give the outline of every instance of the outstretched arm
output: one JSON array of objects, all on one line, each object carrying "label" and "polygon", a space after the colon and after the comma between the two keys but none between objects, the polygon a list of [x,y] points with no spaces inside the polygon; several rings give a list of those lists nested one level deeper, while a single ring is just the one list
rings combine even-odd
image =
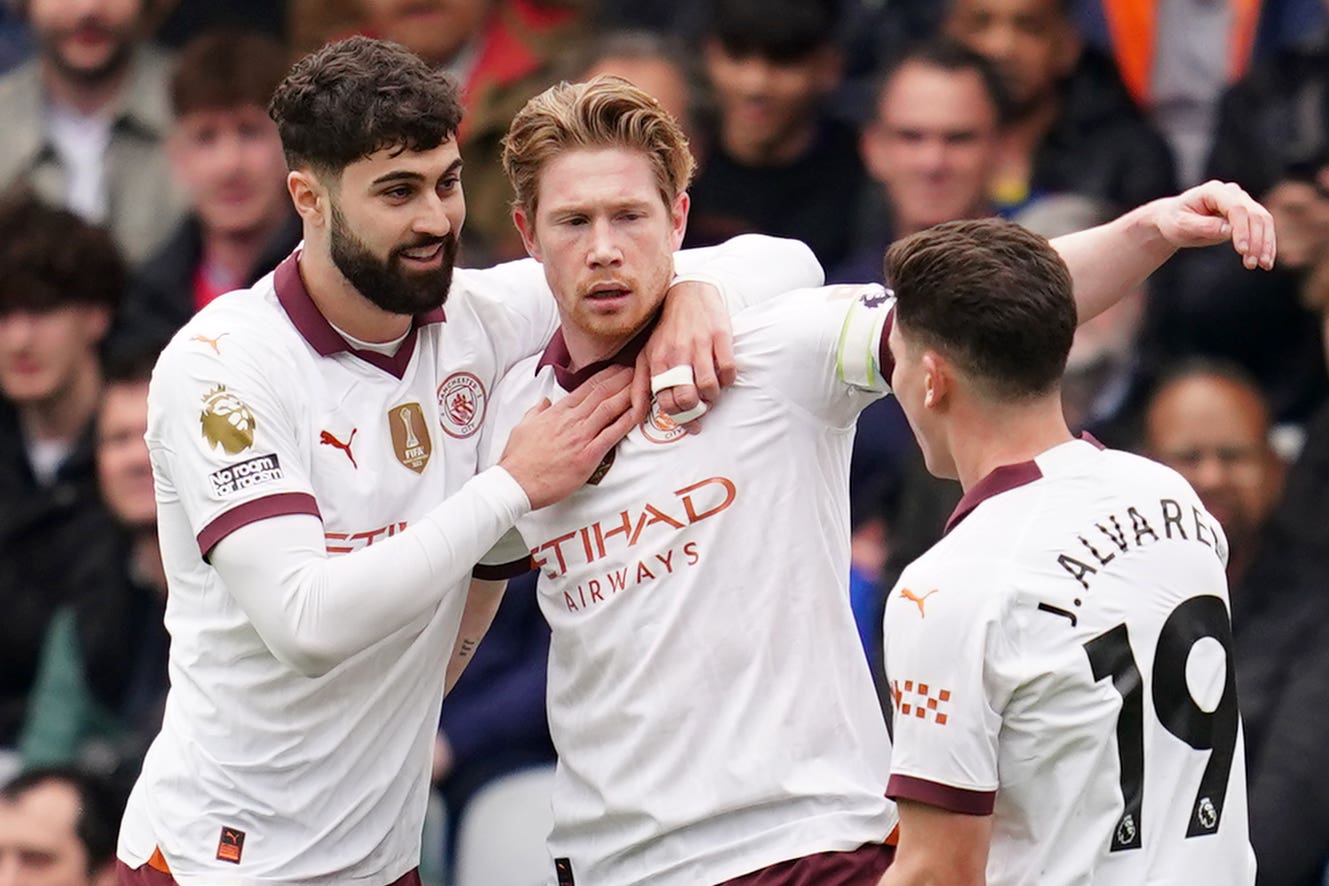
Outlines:
[{"label": "outstretched arm", "polygon": [[1260,204],[1236,184],[1209,181],[1174,196],[1149,202],[1106,224],[1053,239],[1051,243],[1071,270],[1081,323],[1097,315],[1136,288],[1180,248],[1207,246],[1229,242],[1243,258],[1246,268],[1272,268],[1276,252],[1273,216]]}]

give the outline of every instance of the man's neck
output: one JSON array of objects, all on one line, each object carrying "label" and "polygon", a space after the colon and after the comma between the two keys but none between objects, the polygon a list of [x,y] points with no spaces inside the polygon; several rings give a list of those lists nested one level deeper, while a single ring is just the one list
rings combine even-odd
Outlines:
[{"label": "man's neck", "polygon": [[570,359],[569,370],[576,372],[596,363],[610,359],[621,351],[642,330],[640,328],[621,337],[610,339],[591,336],[581,332],[565,322],[561,329]]},{"label": "man's neck", "polygon": [[298,268],[307,292],[319,311],[330,324],[357,339],[371,343],[386,343],[399,339],[410,329],[413,318],[409,315],[392,313],[377,307],[358,291],[333,263],[325,244],[311,244],[307,235],[305,249],[301,250]]},{"label": "man's neck", "polygon": [[951,422],[950,440],[958,476],[963,489],[967,491],[998,467],[1030,461],[1047,450],[1073,439],[1061,411],[1060,396],[1056,395],[1019,406],[1005,405],[999,409],[968,408],[961,420]]},{"label": "man's neck", "polygon": [[219,231],[203,226],[202,231],[202,260],[205,267],[218,271],[237,286],[247,283],[265,249],[283,223],[285,215],[284,210],[281,215],[265,220],[261,224],[250,229],[235,231]]},{"label": "man's neck", "polygon": [[76,374],[72,383],[47,400],[19,405],[20,421],[25,435],[30,441],[73,445],[86,430],[96,411],[101,391],[101,378],[94,358],[89,358]]},{"label": "man's neck", "polygon": [[126,64],[120,70],[98,81],[82,81],[71,78],[61,72],[48,60],[42,63],[42,80],[51,101],[83,116],[90,116],[104,112],[114,103],[127,79],[130,65]]},{"label": "man's neck", "polygon": [[740,128],[724,126],[721,136],[721,142],[726,153],[733,159],[746,166],[755,167],[781,166],[790,164],[803,155],[810,147],[815,137],[817,127],[814,120],[809,120],[789,134],[767,141],[760,141],[749,138]]},{"label": "man's neck", "polygon": [[130,568],[135,579],[139,582],[150,587],[165,597],[167,586],[167,580],[162,560],[156,525],[135,531],[132,543]]}]

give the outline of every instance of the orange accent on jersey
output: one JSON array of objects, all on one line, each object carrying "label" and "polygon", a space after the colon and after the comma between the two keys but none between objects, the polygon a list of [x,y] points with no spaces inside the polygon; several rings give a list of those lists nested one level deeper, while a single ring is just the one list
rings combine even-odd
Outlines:
[{"label": "orange accent on jersey", "polygon": [[937,593],[939,589],[932,589],[920,597],[907,588],[902,588],[900,595],[903,598],[909,600],[917,605],[920,612],[920,617],[926,618],[925,608],[924,605],[927,598],[933,594]]},{"label": "orange accent on jersey", "polygon": [[897,823],[884,841],[885,845],[892,846],[898,846],[899,838],[899,824]]},{"label": "orange accent on jersey", "polygon": [[[1105,0],[1103,6],[1108,25],[1113,53],[1121,76],[1132,96],[1142,108],[1150,104],[1150,84],[1155,56],[1158,0]],[[1233,22],[1228,37],[1228,81],[1235,82],[1247,71],[1253,51],[1261,9],[1261,0],[1233,0]]]},{"label": "orange accent on jersey", "polygon": [[200,342],[209,345],[215,353],[219,355],[219,339],[229,333],[224,332],[213,338],[209,338],[200,334],[194,336],[189,340]]},{"label": "orange accent on jersey", "polygon": [[154,851],[148,860],[147,865],[151,868],[159,872],[167,875],[171,875],[170,869],[159,847],[154,847]]},{"label": "orange accent on jersey", "polygon": [[358,465],[351,450],[354,437],[359,428],[353,428],[350,436],[347,441],[343,442],[326,430],[321,431],[320,436],[320,443],[324,445],[328,445],[343,451],[351,462],[354,468],[358,471]]}]

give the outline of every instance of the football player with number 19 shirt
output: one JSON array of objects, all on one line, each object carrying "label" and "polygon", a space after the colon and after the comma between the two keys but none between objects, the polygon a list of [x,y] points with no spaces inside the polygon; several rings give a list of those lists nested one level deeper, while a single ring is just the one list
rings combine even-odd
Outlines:
[{"label": "football player with number 19 shirt", "polygon": [[1250,885],[1256,872],[1247,823],[1244,755],[1234,673],[1223,530],[1183,478],[1167,467],[1069,434],[1058,389],[1077,320],[1067,268],[1045,241],[1010,223],[986,220],[945,224],[897,243],[887,254],[887,270],[898,298],[889,343],[895,366],[891,383],[934,475],[958,478],[966,491],[940,542],[905,569],[887,602],[884,620],[884,666],[893,702],[893,750],[887,794],[900,804],[899,858],[881,886],[927,883],[1051,886]]}]

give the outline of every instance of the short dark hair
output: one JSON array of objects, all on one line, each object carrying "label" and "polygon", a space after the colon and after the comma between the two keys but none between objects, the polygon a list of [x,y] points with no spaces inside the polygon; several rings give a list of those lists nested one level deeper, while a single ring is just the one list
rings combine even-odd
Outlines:
[{"label": "short dark hair", "polygon": [[979,76],[985,92],[996,113],[998,125],[1004,127],[1014,116],[1014,106],[1010,93],[1000,72],[990,60],[954,39],[939,37],[914,44],[888,64],[877,77],[873,114],[878,115],[882,97],[898,73],[907,66],[916,65],[939,69],[951,73],[975,72]]},{"label": "short dark hair", "polygon": [[177,59],[170,84],[172,108],[177,117],[200,111],[229,110],[247,106],[266,108],[289,67],[286,51],[278,41],[262,33],[230,29],[204,32],[187,43]]},{"label": "short dark hair", "polygon": [[1163,390],[1185,381],[1196,379],[1217,379],[1253,394],[1268,412],[1267,399],[1263,389],[1252,373],[1240,364],[1230,359],[1203,355],[1185,357],[1163,366],[1152,387],[1149,397],[1151,405]]},{"label": "short dark hair", "polygon": [[72,305],[97,305],[114,311],[121,299],[127,280],[127,269],[109,234],[103,229],[88,223],[70,211],[48,205],[26,189],[19,189],[0,200],[0,314],[21,310],[44,312]]},{"label": "short dark hair", "polygon": [[925,346],[941,351],[980,387],[982,395],[1005,401],[1032,399],[1055,391],[1063,374],[1077,323],[1070,271],[1047,240],[1011,222],[996,218],[945,222],[894,243],[886,252],[885,275],[897,297],[896,318],[902,332]]},{"label": "short dark hair", "polygon": [[349,164],[384,149],[423,151],[433,150],[457,132],[463,114],[457,88],[447,76],[430,68],[421,58],[397,44],[356,35],[330,44],[298,61],[278,87],[269,106],[269,113],[277,124],[289,167],[307,166],[322,174],[338,174]]},{"label": "short dark hair", "polygon": [[739,57],[758,56],[778,63],[800,61],[819,49],[835,44],[839,22],[839,0],[713,0],[707,35],[716,38],[728,54]]},{"label": "short dark hair", "polygon": [[105,781],[87,772],[71,767],[54,766],[30,769],[19,774],[0,789],[0,800],[12,804],[30,792],[48,784],[64,785],[73,789],[78,798],[78,813],[75,825],[75,832],[86,853],[88,874],[92,874],[104,866],[114,861],[119,823],[124,809],[124,799]]}]

